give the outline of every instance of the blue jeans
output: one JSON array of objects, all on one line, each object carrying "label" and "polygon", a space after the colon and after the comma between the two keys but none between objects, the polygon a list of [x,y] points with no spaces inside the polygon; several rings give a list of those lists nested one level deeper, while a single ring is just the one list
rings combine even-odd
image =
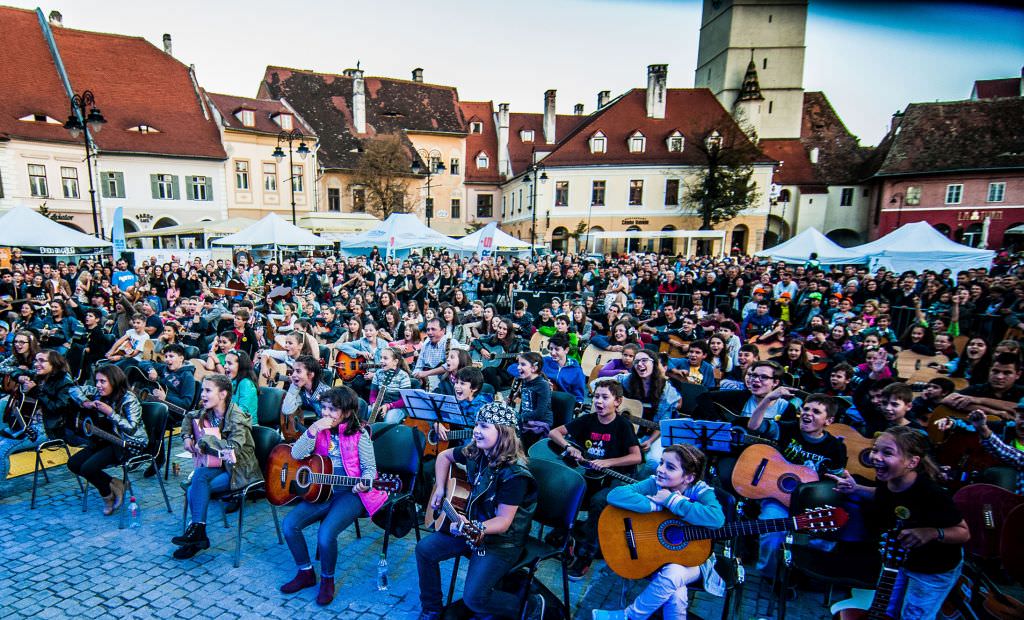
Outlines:
[{"label": "blue jeans", "polygon": [[[761,534],[759,541],[759,556],[757,564],[757,568],[762,571],[768,576],[773,576],[776,568],[776,553],[781,548],[786,536],[785,531]],[[759,520],[781,519],[789,516],[789,509],[779,501],[771,498],[762,499]],[[835,546],[834,542],[818,538],[811,538],[809,542],[810,547],[825,550],[830,550]]]},{"label": "blue jeans", "polygon": [[961,573],[962,563],[952,570],[943,573],[929,574],[900,570],[897,576],[887,612],[889,616],[903,620],[930,620],[937,617],[943,602],[956,583]]},{"label": "blue jeans", "polygon": [[212,494],[224,492],[230,488],[230,474],[222,468],[210,468],[202,467],[195,470],[187,490],[188,505],[192,515],[191,522],[206,524],[208,506]]},{"label": "blue jeans", "polygon": [[442,591],[439,563],[466,553],[470,553],[463,594],[463,602],[475,614],[514,615],[520,604],[519,598],[512,594],[495,590],[496,585],[518,558],[521,550],[510,548],[488,548],[482,557],[470,551],[465,538],[435,532],[420,541],[416,547],[416,558],[419,580],[421,610],[438,612],[442,611]]},{"label": "blue jeans", "polygon": [[37,424],[32,427],[37,433],[37,438],[34,442],[30,440],[25,435],[20,439],[0,438],[0,485],[6,480],[10,470],[10,456],[17,452],[22,452],[32,450],[43,442],[47,440],[46,434],[42,424]]},{"label": "blue jeans", "polygon": [[315,504],[303,501],[287,514],[283,522],[284,537],[297,565],[301,569],[310,565],[310,559],[305,539],[302,533],[303,529],[314,522],[319,521],[317,543],[320,551],[321,577],[333,577],[337,559],[337,538],[340,533],[360,516],[365,513],[363,505],[358,495],[345,488],[340,488],[335,490],[330,500],[323,503]]}]

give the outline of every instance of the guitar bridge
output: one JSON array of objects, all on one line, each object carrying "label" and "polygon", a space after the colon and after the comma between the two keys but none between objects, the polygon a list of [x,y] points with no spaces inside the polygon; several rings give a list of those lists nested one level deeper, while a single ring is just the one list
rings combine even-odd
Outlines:
[{"label": "guitar bridge", "polygon": [[623,518],[624,526],[624,533],[626,540],[626,544],[630,554],[630,558],[633,560],[638,560],[638,554],[635,533],[633,527],[632,518]]},{"label": "guitar bridge", "polygon": [[286,485],[288,472],[288,464],[286,463],[282,465],[280,473],[280,485],[283,489]]},{"label": "guitar bridge", "polygon": [[991,504],[984,504],[983,511],[983,517],[984,525],[985,529],[990,530],[995,530],[995,517],[993,508]]}]

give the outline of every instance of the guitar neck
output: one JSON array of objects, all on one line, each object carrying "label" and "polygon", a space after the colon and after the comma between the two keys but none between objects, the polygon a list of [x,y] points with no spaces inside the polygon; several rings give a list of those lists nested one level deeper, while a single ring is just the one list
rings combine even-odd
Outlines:
[{"label": "guitar neck", "polygon": [[587,460],[580,460],[579,463],[584,467],[604,474],[616,480],[629,484],[633,484],[637,482],[637,480],[627,475],[612,469],[605,468],[603,469],[594,466],[592,462]]},{"label": "guitar neck", "polygon": [[886,614],[895,585],[898,574],[898,569],[891,567],[883,567],[882,571],[880,574],[871,606],[868,611],[868,618],[871,620],[885,620],[889,618]]},{"label": "guitar neck", "polygon": [[632,423],[644,428],[656,430],[660,429],[660,424],[644,418],[625,413],[619,413]]},{"label": "guitar neck", "polygon": [[93,425],[90,434],[121,447],[127,447],[128,442],[114,434],[102,430]]},{"label": "guitar neck", "polygon": [[466,429],[464,430],[448,431],[447,435],[448,441],[472,438],[474,430],[470,429]]},{"label": "guitar neck", "polygon": [[791,517],[786,518],[759,520],[746,520],[727,525],[718,529],[714,529],[697,526],[686,526],[682,527],[684,538],[688,540],[717,539],[728,538],[738,535],[756,535],[784,531],[794,531],[799,529],[796,518]]},{"label": "guitar neck", "polygon": [[309,477],[310,483],[332,486],[337,486],[354,487],[360,484],[370,487],[372,487],[374,480],[370,478],[362,478],[332,474],[314,473],[310,472]]}]

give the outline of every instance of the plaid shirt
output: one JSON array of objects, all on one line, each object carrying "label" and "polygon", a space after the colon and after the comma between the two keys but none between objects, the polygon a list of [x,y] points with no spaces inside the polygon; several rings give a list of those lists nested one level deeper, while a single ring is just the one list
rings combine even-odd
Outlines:
[{"label": "plaid shirt", "polygon": [[423,342],[419,356],[413,370],[431,370],[440,366],[446,361],[449,337],[446,334],[436,345],[428,339]]},{"label": "plaid shirt", "polygon": [[1016,489],[1016,494],[1024,494],[1024,453],[1014,447],[1009,445],[992,433],[987,439],[982,439],[981,444],[984,449],[995,456],[1003,462],[1016,468],[1017,472]]}]

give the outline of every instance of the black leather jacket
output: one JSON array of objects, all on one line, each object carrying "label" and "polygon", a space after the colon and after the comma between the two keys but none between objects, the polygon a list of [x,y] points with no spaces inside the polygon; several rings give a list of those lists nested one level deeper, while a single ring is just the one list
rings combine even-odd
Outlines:
[{"label": "black leather jacket", "polygon": [[486,547],[499,548],[522,547],[529,530],[537,499],[537,485],[529,469],[520,462],[495,468],[486,463],[486,457],[482,454],[475,458],[467,459],[467,469],[468,479],[475,482],[469,501],[468,515],[471,520],[485,521],[496,516],[497,505],[495,497],[499,487],[517,477],[525,477],[528,482],[528,490],[523,502],[519,507],[508,530],[501,534],[485,534],[484,543]]}]

